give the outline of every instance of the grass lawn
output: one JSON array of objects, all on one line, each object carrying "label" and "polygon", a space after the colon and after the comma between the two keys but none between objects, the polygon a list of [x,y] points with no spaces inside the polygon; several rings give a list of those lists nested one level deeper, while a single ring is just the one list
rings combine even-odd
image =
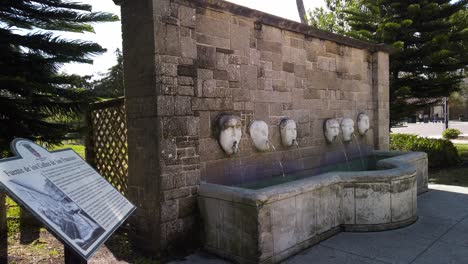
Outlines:
[{"label": "grass lawn", "polygon": [[84,159],[85,159],[85,146],[81,145],[73,144],[65,144],[61,146],[59,146],[48,150],[52,151],[55,150],[66,149],[70,148],[74,150],[76,152]]},{"label": "grass lawn", "polygon": [[429,182],[435,184],[454,185],[468,187],[468,144],[454,144],[457,149],[462,160],[462,162],[459,166],[446,169],[436,170],[429,172]]}]

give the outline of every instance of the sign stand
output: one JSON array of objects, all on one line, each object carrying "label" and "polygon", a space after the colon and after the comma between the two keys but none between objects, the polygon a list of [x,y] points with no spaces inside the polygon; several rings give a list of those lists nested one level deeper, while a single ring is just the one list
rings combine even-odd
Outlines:
[{"label": "sign stand", "polygon": [[64,245],[64,256],[65,264],[86,264],[89,262],[80,256],[81,255],[76,254],[74,250],[70,248],[66,245]]},{"label": "sign stand", "polygon": [[6,195],[2,190],[0,187],[0,263],[8,263],[8,244],[7,237],[6,206]]}]

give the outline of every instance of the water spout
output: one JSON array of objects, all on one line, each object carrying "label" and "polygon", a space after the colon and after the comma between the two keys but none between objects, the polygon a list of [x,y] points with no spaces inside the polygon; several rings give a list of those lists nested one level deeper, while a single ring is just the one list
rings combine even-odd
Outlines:
[{"label": "water spout", "polygon": [[[281,159],[281,157],[278,161],[280,167],[282,172],[282,177],[285,178],[285,173],[284,169]],[[267,144],[272,148],[275,153],[276,151],[276,149],[273,144],[269,141],[267,141]]]},{"label": "water spout", "polygon": [[294,143],[297,149],[300,149],[299,145],[297,141],[298,140],[293,140]]},{"label": "water spout", "polygon": [[361,149],[361,147],[359,143],[359,141],[355,134],[353,132],[352,136],[354,137],[355,141],[356,144],[359,152],[359,155],[362,167],[362,170],[366,170],[364,159]]},{"label": "water spout", "polygon": [[338,137],[340,141],[340,143],[342,147],[343,152],[345,157],[346,163],[348,167],[349,170],[351,170],[350,164],[349,163],[349,159],[346,151],[345,146],[342,139],[340,138],[342,137]]}]

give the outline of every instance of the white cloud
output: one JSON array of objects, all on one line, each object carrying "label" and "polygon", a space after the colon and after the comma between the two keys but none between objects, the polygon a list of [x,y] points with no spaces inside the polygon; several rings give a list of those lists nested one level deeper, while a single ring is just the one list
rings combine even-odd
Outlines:
[{"label": "white cloud", "polygon": [[[94,65],[82,64],[67,64],[61,69],[70,74],[87,75],[91,75],[105,72],[117,62],[114,53],[115,49],[122,47],[121,30],[121,22],[114,22],[112,23],[100,23],[95,25],[95,34],[69,34],[71,33],[61,34],[65,37],[70,38],[87,40],[97,42],[109,51],[103,55],[95,57]],[[228,1],[254,9],[299,22],[299,17],[295,0],[228,0]],[[120,16],[120,7],[114,4],[112,0],[79,0],[79,2],[93,5],[93,11],[102,11],[114,13]],[[324,0],[304,0],[306,10],[319,6],[324,6]]]}]

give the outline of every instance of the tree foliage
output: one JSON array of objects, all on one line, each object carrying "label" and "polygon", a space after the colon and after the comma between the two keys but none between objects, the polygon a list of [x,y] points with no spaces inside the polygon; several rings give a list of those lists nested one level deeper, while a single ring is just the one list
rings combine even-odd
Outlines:
[{"label": "tree foliage", "polygon": [[93,32],[92,23],[115,21],[119,19],[110,13],[92,12],[90,5],[62,0],[0,0],[0,152],[6,152],[9,142],[16,137],[21,137],[52,144],[59,144],[67,133],[76,131],[78,127],[69,121],[78,117],[90,99],[84,89],[77,89],[84,82],[81,77],[74,75],[59,74],[59,69],[65,63],[92,63],[92,56],[103,53],[105,49],[95,43],[76,40],[71,40],[58,37],[54,31],[63,31],[79,33],[88,32]]},{"label": "tree foliage", "polygon": [[358,0],[325,0],[327,8],[321,7],[317,7],[312,10],[308,10],[308,18],[309,24],[316,28],[340,34],[345,34],[350,31],[350,28],[347,21],[349,15],[344,11],[349,10],[357,9]]},{"label": "tree foliage", "polygon": [[117,64],[108,69],[108,72],[104,74],[102,78],[93,82],[92,87],[93,85],[93,92],[96,96],[106,98],[113,98],[120,97],[124,95],[124,88],[123,65],[123,56],[121,51],[118,48],[115,53],[117,60]]},{"label": "tree foliage", "polygon": [[411,1],[371,0],[342,1],[336,0],[327,1],[328,8],[339,10],[334,14],[327,13],[323,14],[319,12],[311,13],[314,17],[309,20],[326,23],[327,19],[338,18],[331,30],[335,32],[342,33],[352,37],[375,43],[383,43],[393,46],[397,51],[391,56],[390,71],[390,87],[391,121],[395,122],[421,108],[426,106],[425,100],[417,101],[411,99],[412,104],[407,103],[409,98],[435,98],[448,96],[453,92],[459,90],[464,76],[464,70],[468,61],[467,45],[468,37],[467,0],[462,0],[454,2],[449,0],[415,0]]}]

